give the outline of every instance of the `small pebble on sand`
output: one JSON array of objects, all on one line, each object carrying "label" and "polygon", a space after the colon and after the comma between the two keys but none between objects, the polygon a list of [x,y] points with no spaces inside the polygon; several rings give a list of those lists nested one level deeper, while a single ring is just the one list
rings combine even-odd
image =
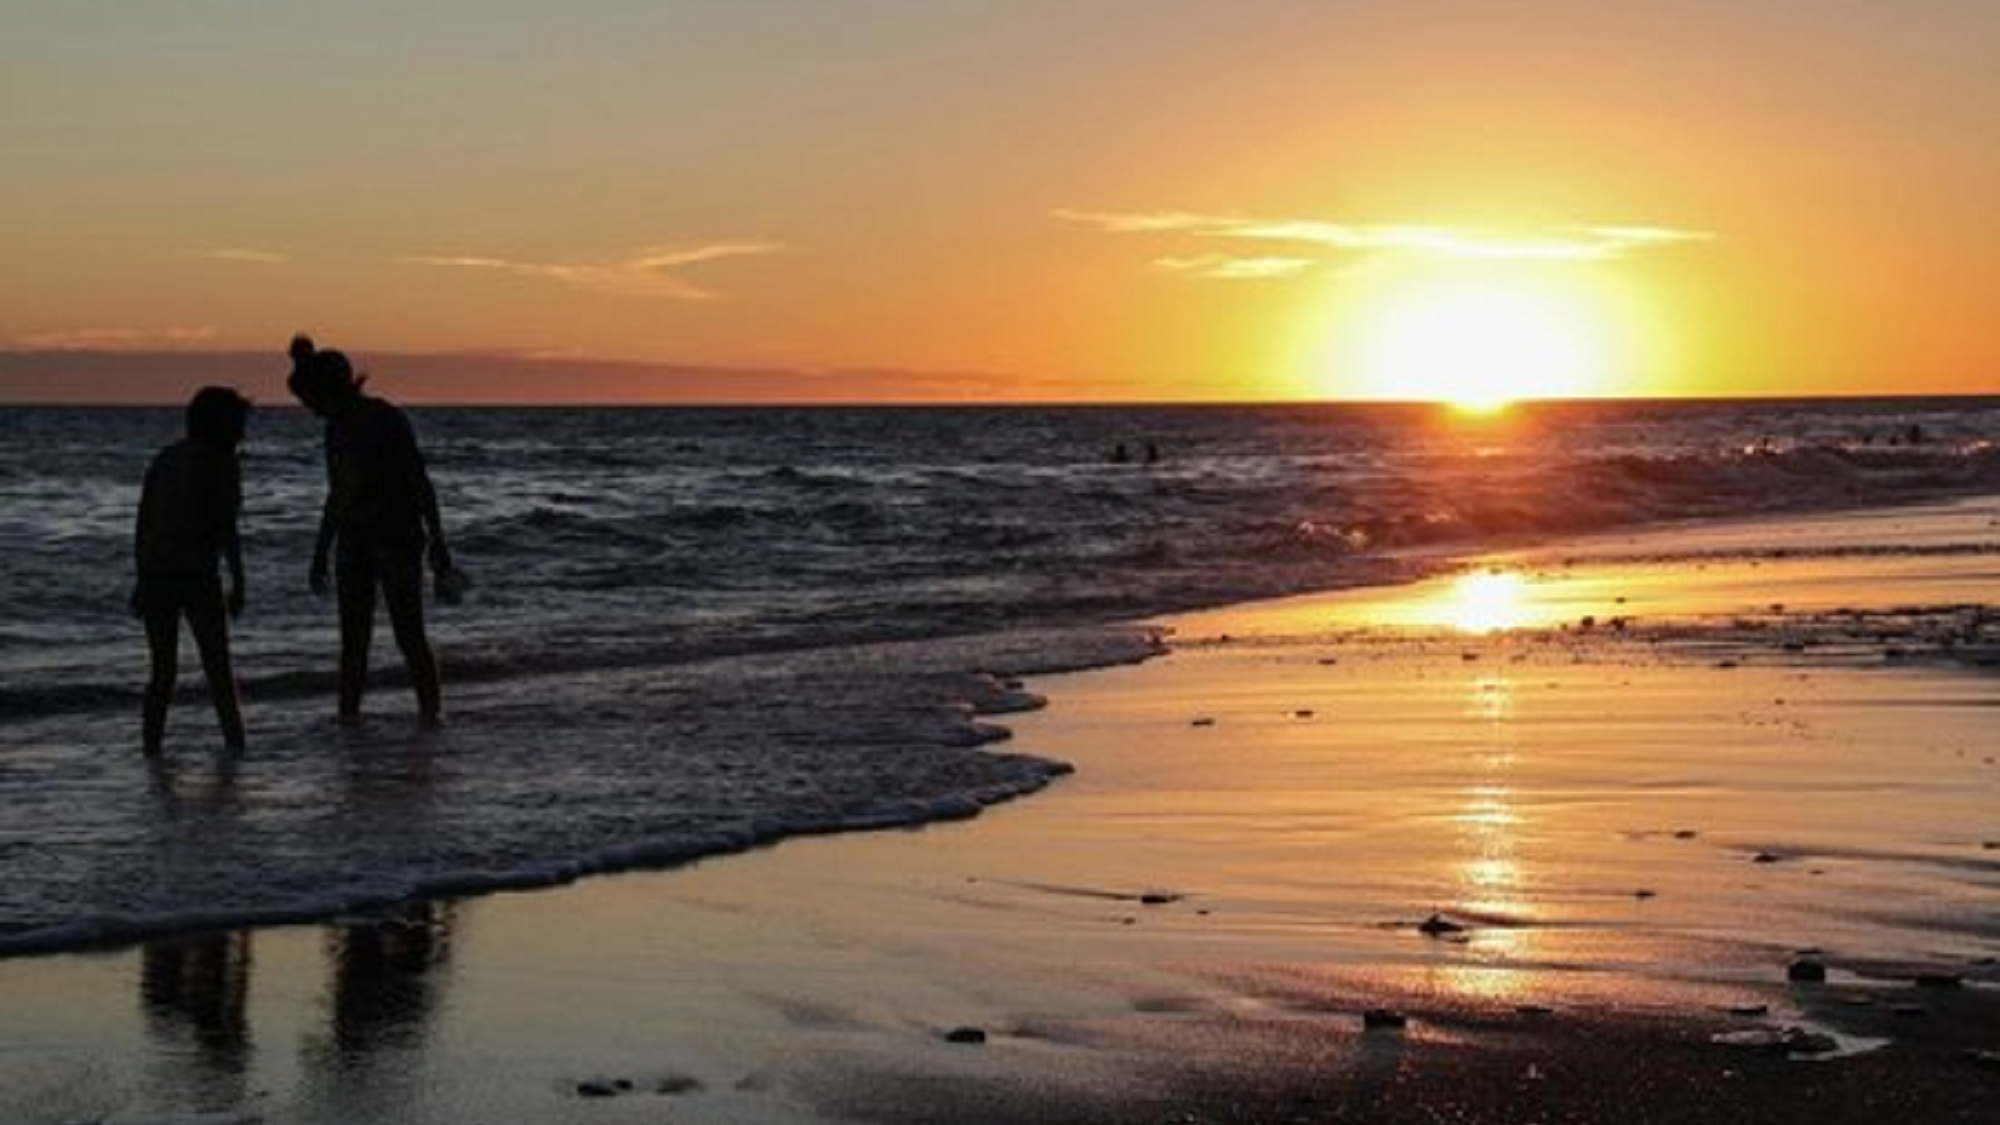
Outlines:
[{"label": "small pebble on sand", "polygon": [[981,1028],[969,1026],[963,1026],[948,1031],[944,1036],[944,1040],[948,1043],[962,1045],[981,1045],[987,1043],[987,1033]]},{"label": "small pebble on sand", "polygon": [[1803,983],[1823,983],[1827,978],[1827,969],[1823,962],[1807,957],[1803,957],[1791,962],[1786,973],[1790,981]]},{"label": "small pebble on sand", "polygon": [[1385,1008],[1373,1008],[1363,1012],[1363,1025],[1366,1030],[1392,1030],[1407,1027],[1408,1018],[1401,1013]]}]

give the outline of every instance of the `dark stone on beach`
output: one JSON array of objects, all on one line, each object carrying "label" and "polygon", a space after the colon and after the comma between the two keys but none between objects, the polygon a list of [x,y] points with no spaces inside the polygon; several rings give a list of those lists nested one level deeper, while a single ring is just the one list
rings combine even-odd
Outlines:
[{"label": "dark stone on beach", "polygon": [[1516,1014],[1527,1016],[1547,1016],[1554,1014],[1554,1009],[1550,1006],[1535,1004],[1522,1004],[1515,1007]]},{"label": "dark stone on beach", "polygon": [[1294,717],[1303,719],[1313,717],[1315,713],[1312,709],[1298,709],[1293,712]]},{"label": "dark stone on beach", "polygon": [[1959,975],[1937,972],[1918,973],[1914,979],[1914,983],[1918,988],[1945,990],[1961,988],[1964,981]]},{"label": "dark stone on beach", "polygon": [[1724,659],[1716,662],[1715,667],[1724,670],[1735,669],[1739,667],[1739,661]]},{"label": "dark stone on beach", "polygon": [[1363,1014],[1363,1029],[1374,1030],[1390,1030],[1401,1029],[1407,1026],[1408,1020],[1404,1014],[1385,1008],[1367,1009]]},{"label": "dark stone on beach", "polygon": [[1418,925],[1417,929],[1425,935],[1434,937],[1462,933],[1466,927],[1435,913]]},{"label": "dark stone on beach", "polygon": [[1139,902],[1143,905],[1151,906],[1171,904],[1180,901],[1182,896],[1176,893],[1161,891],[1152,891],[1143,893],[1139,897]]},{"label": "dark stone on beach", "polygon": [[1461,654],[1461,659],[1465,662],[1476,662],[1481,658],[1479,653],[1468,651]]},{"label": "dark stone on beach", "polygon": [[1324,657],[1319,659],[1318,663],[1323,666],[1333,666],[1339,663],[1338,659],[1333,657]]},{"label": "dark stone on beach", "polygon": [[1727,1009],[1729,1015],[1742,1018],[1761,1018],[1770,1014],[1768,1005],[1760,1003],[1734,1006]]},{"label": "dark stone on beach", "polygon": [[618,1092],[616,1085],[610,1082],[599,1080],[592,1080],[577,1083],[575,1089],[576,1095],[583,1098],[606,1098],[615,1097]]},{"label": "dark stone on beach", "polygon": [[1678,840],[1691,840],[1697,838],[1698,832],[1692,829],[1680,829],[1673,832],[1674,838]]},{"label": "dark stone on beach", "polygon": [[948,1043],[962,1045],[984,1045],[987,1041],[987,1034],[983,1029],[969,1026],[963,1026],[948,1031],[944,1036],[944,1040]]},{"label": "dark stone on beach", "polygon": [[1759,852],[1754,855],[1750,861],[1756,864],[1775,864],[1783,861],[1786,857],[1773,852]]},{"label": "dark stone on beach", "polygon": [[1824,962],[1808,957],[1803,957],[1792,962],[1788,967],[1787,974],[1789,980],[1801,983],[1823,983],[1827,978],[1827,970]]},{"label": "dark stone on beach", "polygon": [[671,1075],[658,1080],[654,1087],[654,1093],[665,1096],[671,1096],[699,1092],[704,1086],[698,1079],[683,1075]]},{"label": "dark stone on beach", "polygon": [[2000,850],[2000,840],[1989,840],[1982,842],[1982,850]]},{"label": "dark stone on beach", "polygon": [[1213,717],[1199,717],[1192,720],[1190,725],[1194,727],[1211,727],[1215,725],[1216,721]]},{"label": "dark stone on beach", "polygon": [[1639,889],[1633,892],[1636,899],[1645,900],[1656,897],[1657,892],[1649,889]]}]

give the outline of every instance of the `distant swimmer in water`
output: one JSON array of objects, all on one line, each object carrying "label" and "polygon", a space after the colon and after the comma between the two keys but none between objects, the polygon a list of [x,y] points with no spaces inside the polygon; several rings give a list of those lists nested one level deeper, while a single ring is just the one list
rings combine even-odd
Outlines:
[{"label": "distant swimmer in water", "polygon": [[340,623],[339,717],[344,724],[358,721],[366,685],[378,590],[384,602],[426,726],[443,721],[439,667],[425,633],[422,602],[424,561],[427,556],[441,601],[454,601],[469,583],[453,565],[445,540],[436,494],[411,424],[400,408],[362,391],[366,376],[357,377],[342,352],[317,349],[309,337],[294,338],[289,351],[294,366],[287,385],[298,400],[324,421],[328,487],[309,576],[314,592],[325,592],[332,563]]},{"label": "distant swimmer in water", "polygon": [[[134,545],[136,578],[130,606],[145,624],[151,668],[143,699],[142,744],[147,755],[159,754],[177,678],[180,621],[185,618],[195,641],[226,746],[241,751],[246,742],[229,650],[227,618],[240,614],[245,603],[245,583],[238,524],[241,494],[238,454],[251,408],[249,401],[229,388],[207,386],[195,394],[186,409],[185,436],[158,452],[146,473],[136,520]],[[231,584],[226,597],[217,570],[218,559],[227,563]]]}]

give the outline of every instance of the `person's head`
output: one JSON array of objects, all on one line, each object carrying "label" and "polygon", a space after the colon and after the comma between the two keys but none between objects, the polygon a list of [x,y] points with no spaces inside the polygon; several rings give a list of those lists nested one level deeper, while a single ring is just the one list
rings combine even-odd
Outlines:
[{"label": "person's head", "polygon": [[336,412],[344,405],[358,399],[362,380],[355,375],[351,364],[341,351],[316,349],[309,338],[301,336],[294,339],[289,354],[295,363],[287,384],[292,394],[311,411],[323,417]]},{"label": "person's head", "polygon": [[226,450],[235,450],[243,439],[248,417],[252,408],[250,401],[231,387],[209,386],[201,389],[192,397],[186,409],[186,428],[188,437],[198,443]]}]

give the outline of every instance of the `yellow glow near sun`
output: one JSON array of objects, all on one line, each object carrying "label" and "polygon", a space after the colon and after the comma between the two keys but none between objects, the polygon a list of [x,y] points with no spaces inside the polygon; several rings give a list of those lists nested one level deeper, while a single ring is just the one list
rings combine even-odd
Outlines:
[{"label": "yellow glow near sun", "polygon": [[1584,311],[1550,291],[1485,284],[1463,283],[1414,294],[1387,312],[1372,330],[1362,358],[1364,379],[1385,396],[1446,402],[1468,410],[1491,410],[1520,399],[1570,397],[1591,389],[1607,364],[1599,328]]},{"label": "yellow glow near sun", "polygon": [[1601,265],[1501,262],[1438,266],[1397,262],[1359,271],[1336,287],[1320,311],[1323,335],[1307,381],[1322,395],[1382,400],[1443,402],[1467,411],[1493,411],[1520,400],[1646,393],[1649,373],[1667,359],[1668,351],[1638,292]]}]

